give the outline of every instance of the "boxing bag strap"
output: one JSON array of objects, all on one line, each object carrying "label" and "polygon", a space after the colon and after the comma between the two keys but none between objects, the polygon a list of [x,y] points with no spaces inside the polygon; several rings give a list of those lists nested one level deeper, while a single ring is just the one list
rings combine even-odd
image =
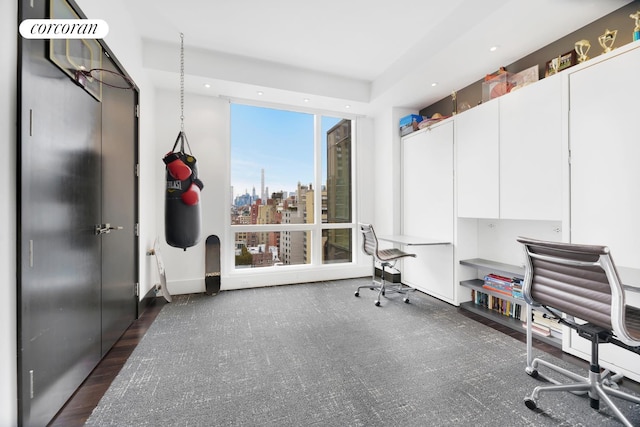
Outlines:
[{"label": "boxing bag strap", "polygon": [[185,143],[186,142],[187,147],[189,151],[187,152],[191,155],[193,154],[192,153],[188,140],[184,131],[180,131],[177,137],[171,152],[176,152],[176,148],[178,147],[178,142],[180,142],[179,152],[181,153],[185,153],[184,149]]}]

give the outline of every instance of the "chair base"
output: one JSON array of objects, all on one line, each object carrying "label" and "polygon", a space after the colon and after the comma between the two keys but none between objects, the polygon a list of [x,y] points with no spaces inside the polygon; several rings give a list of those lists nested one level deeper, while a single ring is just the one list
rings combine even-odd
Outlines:
[{"label": "chair base", "polygon": [[374,303],[377,307],[381,305],[381,296],[386,296],[387,293],[397,293],[406,295],[402,301],[408,304],[410,302],[408,293],[415,291],[415,289],[401,283],[397,283],[387,284],[385,277],[385,271],[386,267],[393,267],[392,263],[385,262],[381,264],[382,266],[382,273],[380,282],[376,280],[375,269],[372,278],[371,284],[359,286],[354,294],[357,297],[359,297],[360,289],[367,288],[378,291],[378,295]]},{"label": "chair base", "polygon": [[614,414],[618,420],[622,422],[625,426],[632,427],[634,426],[622,413],[610,397],[615,397],[635,403],[640,404],[640,398],[624,392],[605,384],[608,376],[601,375],[599,365],[592,366],[591,370],[588,377],[583,377],[541,359],[535,358],[532,363],[533,370],[527,369],[527,373],[534,377],[538,377],[537,368],[539,364],[547,367],[576,381],[577,382],[566,384],[559,384],[555,380],[553,385],[549,385],[539,386],[535,388],[530,396],[524,399],[524,403],[529,409],[534,410],[538,408],[538,400],[541,393],[560,391],[588,394],[591,408],[598,410],[599,406],[600,400],[604,401]]},{"label": "chair base", "polygon": [[[532,359],[524,371],[534,378],[541,378],[553,384],[536,387],[530,396],[524,399],[524,403],[529,409],[534,410],[538,408],[538,400],[541,393],[560,391],[567,391],[577,394],[588,394],[591,408],[598,410],[600,406],[600,400],[604,401],[614,414],[616,418],[626,426],[631,427],[633,426],[610,398],[615,397],[640,405],[640,397],[635,396],[619,390],[616,382],[620,380],[623,376],[613,374],[607,370],[601,373],[598,357],[598,345],[609,341],[610,337],[605,329],[589,324],[575,325],[579,335],[591,341],[591,360],[589,376],[585,377],[539,358]],[[539,373],[538,366],[544,366],[574,381],[571,383],[563,384],[556,380]],[[531,352],[531,336],[530,325],[527,327],[527,343],[528,359]],[[527,313],[530,319],[530,306]]]}]

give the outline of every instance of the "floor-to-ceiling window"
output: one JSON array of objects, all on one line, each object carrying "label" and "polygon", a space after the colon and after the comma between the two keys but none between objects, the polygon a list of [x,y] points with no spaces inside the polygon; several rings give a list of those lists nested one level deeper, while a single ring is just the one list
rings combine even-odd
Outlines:
[{"label": "floor-to-ceiling window", "polygon": [[354,230],[353,199],[353,161],[352,156],[354,140],[352,120],[347,118],[239,104],[231,106],[231,196],[230,222],[235,239],[235,269],[295,265],[316,265],[351,262]]}]

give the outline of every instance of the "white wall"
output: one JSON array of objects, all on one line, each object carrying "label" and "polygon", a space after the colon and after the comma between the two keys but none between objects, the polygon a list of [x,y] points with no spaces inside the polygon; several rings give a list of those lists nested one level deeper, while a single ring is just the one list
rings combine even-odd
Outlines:
[{"label": "white wall", "polygon": [[[155,117],[157,141],[155,162],[158,199],[156,203],[158,234],[161,238],[161,251],[165,264],[169,291],[173,294],[204,292],[204,239],[212,233],[221,237],[222,255],[222,286],[223,290],[363,276],[369,274],[368,261],[361,256],[358,242],[354,242],[354,254],[357,258],[358,265],[334,265],[317,268],[306,266],[276,267],[269,269],[235,271],[230,267],[234,261],[234,236],[228,230],[231,201],[230,196],[230,107],[229,102],[220,98],[185,93],[185,130],[193,153],[197,159],[199,176],[204,181],[204,188],[201,194],[202,230],[202,241],[186,251],[166,245],[164,237],[164,194],[165,172],[161,159],[172,147],[180,129],[180,113],[179,92],[162,89],[157,91]],[[369,145],[358,146],[367,161],[357,161],[358,177],[366,189],[361,195],[357,192],[363,211],[371,212],[372,200],[370,186],[372,155]],[[373,139],[371,119],[358,119],[356,131],[359,139],[370,144]]]},{"label": "white wall", "polygon": [[[225,221],[229,216],[227,205],[229,183],[229,149],[228,145],[229,121],[229,102],[220,98],[196,95],[187,93],[184,101],[185,131],[192,153],[197,159],[198,174],[204,185],[201,195],[201,241],[196,245],[186,250],[171,247],[166,243],[164,229],[164,194],[166,180],[164,164],[161,159],[171,150],[180,130],[180,96],[178,91],[157,90],[154,116],[157,135],[153,163],[147,167],[154,167],[156,203],[155,207],[157,227],[156,233],[161,239],[161,251],[165,265],[169,291],[173,294],[204,292],[204,241],[208,235],[214,234],[219,236],[224,244]],[[180,80],[176,80],[177,87]]]},{"label": "white wall", "polygon": [[0,138],[3,142],[3,154],[0,158],[0,211],[0,266],[0,284],[3,290],[3,296],[0,301],[0,373],[0,426],[11,426],[17,424],[17,320],[16,247],[16,166],[17,144],[16,140],[17,102],[17,78],[16,74],[17,60],[17,1],[2,1],[0,5],[0,94]]},{"label": "white wall", "polygon": [[[378,139],[377,132],[376,123],[373,117],[357,118],[355,156],[356,154],[356,175],[357,189],[355,193],[357,199],[356,220],[358,222],[375,224],[376,212],[376,207],[378,202],[377,195],[378,191],[375,185],[376,171],[377,143]],[[363,259],[364,255],[361,252],[361,240],[353,247]],[[358,237],[361,237],[358,231]],[[374,185],[370,185],[373,181]]]},{"label": "white wall", "polygon": [[375,139],[374,150],[374,165],[375,169],[373,191],[369,185],[366,190],[375,192],[375,207],[372,221],[378,234],[399,234],[401,222],[401,203],[400,192],[401,170],[401,140],[399,128],[400,118],[410,114],[418,114],[414,109],[388,107],[377,112],[373,118]]},{"label": "white wall", "polygon": [[154,164],[158,162],[155,144],[156,140],[154,110],[155,104],[155,91],[150,83],[143,78],[135,81],[141,86],[140,97],[140,107],[141,111],[140,122],[140,136],[139,155],[140,167],[139,190],[139,210],[140,232],[139,244],[140,246],[139,261],[140,299],[156,284],[157,267],[155,260],[146,254],[152,248],[157,234],[158,223],[155,208],[157,196],[157,184]]}]

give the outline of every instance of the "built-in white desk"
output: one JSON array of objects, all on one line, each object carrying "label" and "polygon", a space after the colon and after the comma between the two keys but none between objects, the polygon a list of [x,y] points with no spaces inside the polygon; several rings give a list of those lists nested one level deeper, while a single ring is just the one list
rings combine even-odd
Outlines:
[{"label": "built-in white desk", "polygon": [[625,295],[626,303],[629,305],[640,308],[640,269],[634,268],[615,266],[625,291]]},{"label": "built-in white desk", "polygon": [[384,236],[378,236],[378,240],[381,240],[399,244],[409,246],[417,246],[440,245],[448,245],[452,242],[436,239],[405,235],[386,235]]},{"label": "built-in white desk", "polygon": [[449,302],[453,302],[453,271],[451,267],[453,260],[453,246],[451,241],[440,239],[409,235],[384,235],[378,237],[378,240],[398,244],[406,247],[405,250],[416,255],[415,259],[410,258],[402,263],[402,284]]}]

